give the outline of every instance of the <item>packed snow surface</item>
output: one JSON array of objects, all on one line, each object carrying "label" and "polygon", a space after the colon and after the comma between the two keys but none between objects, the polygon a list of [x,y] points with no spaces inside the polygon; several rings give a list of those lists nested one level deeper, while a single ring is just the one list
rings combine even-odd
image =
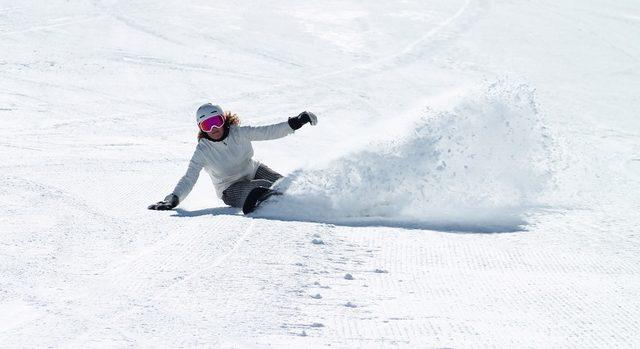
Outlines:
[{"label": "packed snow surface", "polygon": [[[640,117],[640,4],[637,0],[603,1],[450,0],[368,1],[146,0],[0,1],[0,305],[0,348],[117,348],[128,347],[301,348],[455,348],[640,347]],[[277,186],[285,192],[247,217],[215,197],[211,182],[203,174],[190,195],[177,209],[163,213],[145,209],[168,194],[185,171],[196,144],[195,109],[207,101],[238,114],[245,125],[275,124],[308,109],[319,115],[318,126],[306,125],[287,138],[254,144],[255,158],[286,176]]]}]

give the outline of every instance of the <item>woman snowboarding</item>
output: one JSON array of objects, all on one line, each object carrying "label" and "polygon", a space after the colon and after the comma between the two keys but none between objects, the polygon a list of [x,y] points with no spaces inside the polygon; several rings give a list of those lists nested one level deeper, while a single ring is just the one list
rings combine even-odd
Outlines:
[{"label": "woman snowboarding", "polygon": [[306,111],[281,123],[259,127],[239,126],[239,118],[235,114],[224,112],[219,106],[208,103],[199,107],[196,113],[196,119],[199,129],[197,146],[185,174],[179,181],[172,192],[161,201],[148,207],[152,210],[171,210],[187,197],[197,180],[202,168],[210,175],[218,197],[229,206],[241,208],[245,214],[252,211],[269,196],[279,193],[270,188],[276,180],[283,178],[280,174],[252,158],[254,153],[251,142],[281,138],[287,136],[307,123],[317,125],[317,118],[313,113]]}]

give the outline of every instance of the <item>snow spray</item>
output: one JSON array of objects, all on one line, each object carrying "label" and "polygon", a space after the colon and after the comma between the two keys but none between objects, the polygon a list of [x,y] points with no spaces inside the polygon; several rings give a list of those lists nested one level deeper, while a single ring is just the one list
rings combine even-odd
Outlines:
[{"label": "snow spray", "polygon": [[390,141],[377,144],[335,160],[322,169],[298,170],[283,180],[278,187],[287,193],[260,210],[256,216],[290,220],[301,220],[352,225],[387,225],[450,230],[468,230],[489,231],[517,229],[523,224],[527,212],[538,205],[537,199],[544,190],[550,177],[548,158],[550,140],[535,100],[535,91],[527,85],[500,81],[463,95],[449,109],[441,110],[426,109],[421,112],[409,133]]}]

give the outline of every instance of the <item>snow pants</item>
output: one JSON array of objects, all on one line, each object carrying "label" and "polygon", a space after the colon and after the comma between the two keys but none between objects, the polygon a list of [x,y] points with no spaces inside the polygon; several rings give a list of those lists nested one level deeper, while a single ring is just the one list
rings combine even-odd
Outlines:
[{"label": "snow pants", "polygon": [[245,200],[251,190],[260,186],[269,188],[277,180],[284,177],[261,163],[257,170],[253,180],[242,180],[234,183],[222,192],[222,199],[225,204],[234,207],[242,208]]}]

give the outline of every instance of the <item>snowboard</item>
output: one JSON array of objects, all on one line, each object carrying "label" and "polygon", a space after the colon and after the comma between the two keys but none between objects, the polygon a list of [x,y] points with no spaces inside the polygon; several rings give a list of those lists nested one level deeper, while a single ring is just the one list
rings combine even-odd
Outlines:
[{"label": "snowboard", "polygon": [[272,189],[265,187],[258,187],[251,190],[244,202],[242,210],[244,214],[250,213],[257,209],[261,204],[263,202],[273,195],[282,195],[282,193]]}]

